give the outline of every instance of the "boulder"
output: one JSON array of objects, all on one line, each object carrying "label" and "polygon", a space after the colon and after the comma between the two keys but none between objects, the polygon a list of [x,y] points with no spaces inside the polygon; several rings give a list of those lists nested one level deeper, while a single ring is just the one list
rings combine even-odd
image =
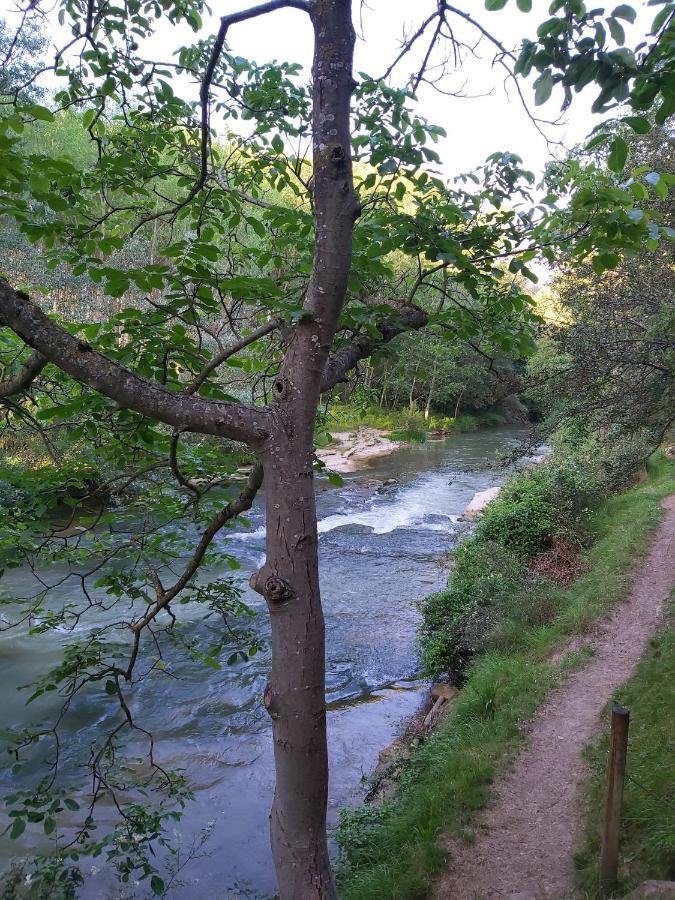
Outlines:
[{"label": "boulder", "polygon": [[488,504],[497,497],[501,490],[501,486],[496,486],[476,493],[462,514],[462,518],[473,518],[480,515]]},{"label": "boulder", "polygon": [[506,422],[510,424],[517,424],[529,422],[529,412],[526,406],[522,402],[517,394],[510,394],[501,401],[499,405],[499,409]]},{"label": "boulder", "polygon": [[651,880],[646,881],[637,888],[625,896],[624,900],[642,900],[642,898],[653,898],[653,900],[675,900],[675,882],[671,881],[662,881]]}]

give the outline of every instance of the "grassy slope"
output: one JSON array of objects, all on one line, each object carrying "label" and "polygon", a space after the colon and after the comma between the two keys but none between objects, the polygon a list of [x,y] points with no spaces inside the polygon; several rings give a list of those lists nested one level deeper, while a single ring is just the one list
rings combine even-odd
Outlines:
[{"label": "grassy slope", "polygon": [[340,838],[346,851],[340,877],[341,895],[346,900],[381,900],[426,897],[431,880],[446,864],[439,834],[464,835],[473,812],[485,805],[495,773],[516,753],[523,740],[518,723],[531,715],[568,667],[580,661],[569,656],[557,667],[546,662],[546,657],[567,635],[585,628],[626,595],[633,566],[647,550],[660,515],[660,498],[675,491],[675,467],[661,458],[650,466],[650,480],[623,494],[609,498],[592,519],[596,540],[587,556],[588,572],[569,588],[560,591],[561,613],[555,623],[523,632],[518,649],[508,654],[489,652],[475,662],[455,710],[415,754],[393,799],[379,808],[364,807],[346,812]]},{"label": "grassy slope", "polygon": [[425,420],[423,412],[416,410],[411,411],[407,408],[397,409],[382,409],[376,406],[366,408],[335,403],[330,408],[326,417],[325,427],[330,431],[350,431],[361,426],[376,428],[401,433],[409,431],[415,433],[445,427],[457,432],[473,431],[481,427],[503,424],[504,420],[500,414],[490,411],[485,411],[472,415],[461,415],[456,418],[433,416],[429,421]]},{"label": "grassy slope", "polygon": [[[632,678],[616,692],[614,699],[632,710],[629,734],[628,779],[625,786],[621,838],[620,883],[616,895],[621,896],[646,879],[675,879],[675,759],[672,752],[675,743],[675,630],[675,605],[667,624],[651,642],[648,650]],[[586,820],[586,840],[577,858],[579,887],[586,898],[598,897],[598,864],[608,745],[606,734],[589,749],[588,757],[592,774],[585,792]],[[630,780],[631,775],[639,785]]]}]

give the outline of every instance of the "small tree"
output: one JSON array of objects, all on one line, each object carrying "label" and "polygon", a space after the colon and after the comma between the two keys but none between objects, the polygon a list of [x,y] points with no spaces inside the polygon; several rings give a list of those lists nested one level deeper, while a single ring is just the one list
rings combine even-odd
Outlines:
[{"label": "small tree", "polygon": [[[126,551],[147,563],[143,580],[110,578],[110,592],[134,602],[126,625],[132,641],[126,659],[108,651],[101,636],[69,655],[51,680],[78,689],[83,682],[105,680],[121,709],[122,723],[134,728],[124,693],[134,683],[142,639],[164,619],[172,624],[174,600],[191,587],[216,533],[249,508],[264,476],[268,556],[250,583],[266,599],[272,624],[272,668],[264,699],[272,723],[277,778],[270,830],[281,898],[329,898],[336,895],[326,845],[327,765],[324,684],[324,627],[319,587],[313,469],[314,426],[320,399],[395,335],[434,327],[464,339],[485,336],[506,353],[527,351],[535,318],[519,277],[534,278],[527,264],[541,253],[551,261],[561,244],[613,265],[614,248],[636,246],[656,225],[634,214],[632,193],[598,170],[561,168],[543,205],[531,201],[532,177],[512,153],[493,154],[481,177],[449,186],[429,169],[439,158],[426,144],[441,132],[415,113],[416,93],[437,54],[461,49],[452,27],[469,24],[491,45],[510,79],[538,70],[535,101],[542,104],[559,83],[567,96],[591,82],[601,85],[598,109],[626,100],[638,111],[657,105],[661,119],[673,113],[673,10],[662,2],[651,40],[635,54],[623,46],[622,20],[635,18],[631,7],[589,11],[577,0],[552,4],[552,15],[518,57],[472,15],[443,1],[402,46],[397,65],[409,54],[419,62],[407,88],[393,88],[388,79],[352,76],[353,32],[350,0],[271,0],[222,17],[217,33],[179,51],[174,62],[149,58],[155,17],[201,29],[201,2],[129,0],[123,6],[66,0],[59,13],[74,35],[51,66],[62,82],[51,109],[24,101],[25,84],[15,91],[0,127],[3,180],[0,210],[51,257],[100,284],[109,297],[143,296],[101,325],[60,324],[18,287],[0,280],[0,323],[35,352],[19,359],[11,342],[1,397],[56,390],[62,414],[84,417],[78,439],[105,432],[116,448],[150,445],[194,506],[214,510],[213,478],[206,486],[181,470],[181,438],[187,433],[243,442],[257,459],[242,493],[215,510],[180,574],[166,584],[162,540],[130,542]],[[230,53],[226,44],[235,25],[270,15],[285,7],[310,17],[315,35],[311,86],[298,82],[298,68],[286,62],[257,65]],[[65,156],[25,150],[21,132],[33,121],[47,121],[64,108],[77,108],[97,154],[92,165],[82,169]],[[226,394],[213,376],[245,350],[256,347],[265,402],[244,402]],[[159,250],[146,265],[115,265],[112,256],[137,234]],[[253,124],[252,134],[218,146],[212,129],[217,115],[223,123],[240,116]],[[431,311],[419,300],[442,287],[444,273],[472,300],[470,309],[450,291]],[[599,139],[611,142],[610,167],[618,173],[625,163],[624,141],[603,130]],[[226,316],[236,331],[230,345],[214,345],[214,322]],[[102,763],[111,738],[92,760],[98,779],[105,785]],[[311,163],[288,148],[311,140]],[[398,289],[383,291],[397,282],[393,258],[405,261]],[[69,408],[57,392],[79,384]],[[191,100],[185,79],[197,82],[199,97]],[[646,120],[638,113],[627,120],[638,131]],[[486,9],[502,9],[508,0],[487,0]],[[353,156],[364,163],[354,183]],[[572,192],[571,208],[557,200]],[[606,23],[615,47],[608,50]]]}]

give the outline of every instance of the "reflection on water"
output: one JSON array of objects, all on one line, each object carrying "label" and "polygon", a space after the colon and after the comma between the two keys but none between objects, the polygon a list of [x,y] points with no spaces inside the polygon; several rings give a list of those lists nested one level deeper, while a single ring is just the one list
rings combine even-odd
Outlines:
[{"label": "reflection on water", "polygon": [[[457,538],[459,516],[475,493],[501,481],[504,472],[490,467],[499,451],[516,445],[522,431],[507,426],[408,447],[349,476],[341,489],[318,484],[321,582],[327,629],[327,683],[329,743],[331,764],[330,817],[334,821],[338,807],[360,798],[360,779],[374,768],[380,750],[394,738],[400,721],[418,707],[424,687],[416,679],[415,633],[419,617],[414,602],[444,585],[447,574],[440,563]],[[181,660],[174,678],[156,676],[142,683],[134,701],[135,714],[155,733],[162,763],[187,770],[196,789],[196,801],[189,806],[179,829],[187,845],[209,821],[215,823],[203,856],[180,873],[183,883],[170,896],[184,900],[266,895],[274,888],[266,822],[273,789],[273,767],[268,720],[261,701],[270,661],[265,652],[247,662],[215,671]],[[5,723],[15,727],[41,711],[39,702],[26,710],[23,697],[7,687],[33,681],[38,670],[55,664],[63,637],[53,633],[36,637],[12,634],[0,637]],[[264,532],[261,500],[250,513],[251,529],[228,536],[228,550],[241,561],[243,584],[264,559]],[[113,713],[103,696],[90,693],[76,710],[77,728],[67,741],[69,752],[86,751],[93,731]],[[89,879],[85,897],[111,898],[110,881],[103,873]],[[247,588],[246,600],[260,612],[259,627],[268,632],[263,600]],[[181,620],[193,620],[196,633],[202,635],[201,611],[188,605],[181,609]],[[0,836],[0,865],[22,848]],[[4,586],[25,591],[29,574],[13,572]],[[66,600],[70,588],[63,587],[60,599]],[[43,702],[42,711],[47,715],[50,701]]]}]

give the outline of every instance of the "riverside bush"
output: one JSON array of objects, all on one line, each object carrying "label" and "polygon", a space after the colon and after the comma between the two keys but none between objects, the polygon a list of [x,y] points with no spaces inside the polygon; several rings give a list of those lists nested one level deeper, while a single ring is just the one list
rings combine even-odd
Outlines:
[{"label": "riverside bush", "polygon": [[644,463],[645,443],[640,438],[616,436],[616,440],[583,439],[571,429],[555,437],[556,452],[548,462],[531,471],[518,473],[509,479],[497,498],[487,507],[472,536],[457,551],[447,589],[432,595],[421,602],[422,624],[419,634],[424,672],[434,678],[447,671],[458,682],[475,654],[492,648],[509,650],[516,646],[524,628],[547,624],[559,613],[560,593],[549,581],[531,571],[532,560],[561,538],[581,548],[590,542],[589,518],[604,498],[634,478],[635,472]]},{"label": "riverside bush", "polygon": [[423,667],[432,678],[449,669],[458,678],[476,651],[483,648],[494,610],[508,603],[510,598],[523,587],[527,573],[525,564],[502,544],[473,537],[467,540],[455,553],[455,565],[446,590],[431,595],[420,604],[423,620],[420,632]]}]

